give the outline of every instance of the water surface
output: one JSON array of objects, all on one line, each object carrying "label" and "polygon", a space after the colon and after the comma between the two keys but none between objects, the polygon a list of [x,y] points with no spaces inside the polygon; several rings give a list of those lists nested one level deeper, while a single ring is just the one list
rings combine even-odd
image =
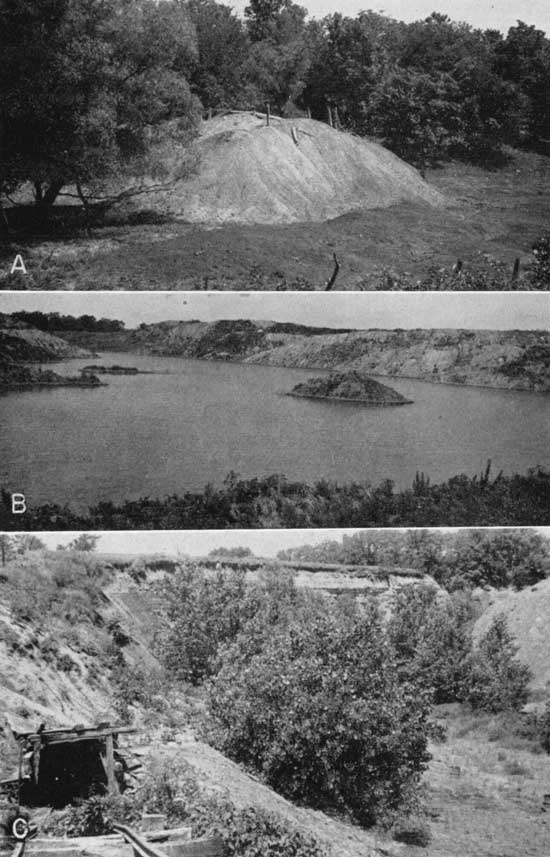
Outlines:
[{"label": "water surface", "polygon": [[379,378],[415,403],[397,407],[373,407],[284,396],[296,383],[324,372],[106,352],[98,358],[47,365],[63,374],[75,374],[82,365],[96,363],[129,365],[160,374],[129,376],[101,376],[108,386],[95,389],[63,388],[5,393],[0,398],[0,485],[25,493],[32,503],[58,502],[84,508],[101,500],[119,500],[202,489],[208,481],[218,486],[231,469],[244,477],[281,473],[292,479],[310,482],[323,477],[344,482],[355,480],[376,484],[388,477],[399,487],[410,486],[416,471],[424,471],[435,483],[458,473],[479,474],[491,457],[494,472],[525,472],[530,466],[549,466],[550,395],[431,384],[412,380]]}]

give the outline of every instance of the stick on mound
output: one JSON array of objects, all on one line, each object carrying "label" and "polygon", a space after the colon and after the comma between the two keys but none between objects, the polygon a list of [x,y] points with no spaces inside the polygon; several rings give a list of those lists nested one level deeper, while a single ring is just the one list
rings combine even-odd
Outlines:
[{"label": "stick on mound", "polygon": [[294,387],[288,395],[300,397],[350,401],[370,405],[400,405],[412,403],[392,388],[388,387],[357,371],[353,370],[348,372],[334,373],[327,377],[313,378]]},{"label": "stick on mound", "polygon": [[233,223],[287,223],[303,221],[323,221],[360,209],[384,208],[403,201],[420,201],[434,206],[443,204],[442,197],[423,180],[418,172],[380,145],[335,129],[315,120],[272,118],[269,126],[261,115],[244,113],[221,116],[205,122],[196,145],[198,159],[196,173],[178,183],[168,203],[171,214],[191,222],[215,224]]}]

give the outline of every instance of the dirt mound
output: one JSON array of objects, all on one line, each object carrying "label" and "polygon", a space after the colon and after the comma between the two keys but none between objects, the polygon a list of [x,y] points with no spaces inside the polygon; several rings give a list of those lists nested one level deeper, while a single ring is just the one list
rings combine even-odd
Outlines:
[{"label": "dirt mound", "polygon": [[217,117],[204,123],[196,148],[197,158],[196,172],[187,179],[179,182],[173,192],[161,202],[152,195],[149,203],[189,222],[217,224],[232,223],[287,223],[303,221],[324,221],[355,210],[384,208],[403,201],[421,201],[435,206],[442,203],[442,196],[424,182],[418,172],[378,144],[331,128],[315,120],[272,118],[270,125],[259,115],[244,113]]},{"label": "dirt mound", "polygon": [[550,682],[550,634],[548,630],[548,616],[550,616],[550,579],[546,579],[531,587],[518,591],[508,590],[491,593],[491,603],[476,624],[475,633],[477,638],[486,631],[495,617],[501,613],[506,616],[508,627],[519,647],[518,658],[532,669],[533,677],[531,685],[533,689],[545,689]]}]

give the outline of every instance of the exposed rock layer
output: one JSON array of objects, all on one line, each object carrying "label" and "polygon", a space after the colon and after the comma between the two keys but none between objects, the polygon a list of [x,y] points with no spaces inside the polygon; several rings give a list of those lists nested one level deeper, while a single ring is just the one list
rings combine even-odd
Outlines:
[{"label": "exposed rock layer", "polygon": [[131,351],[198,358],[242,361],[267,365],[342,371],[355,369],[370,376],[403,377],[433,382],[546,392],[550,390],[550,332],[546,330],[532,331],[502,331],[441,329],[391,330],[328,330],[267,321],[233,320],[208,323],[197,321],[181,322],[171,321],[148,325],[116,335],[71,335],[70,341],[97,349]]}]

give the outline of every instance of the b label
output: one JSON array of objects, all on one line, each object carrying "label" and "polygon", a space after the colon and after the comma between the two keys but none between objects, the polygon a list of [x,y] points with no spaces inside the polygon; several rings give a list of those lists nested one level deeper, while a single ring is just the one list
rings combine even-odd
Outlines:
[{"label": "b label", "polygon": [[12,504],[12,514],[23,514],[27,511],[26,503],[26,499],[24,494],[19,493],[11,494]]}]

